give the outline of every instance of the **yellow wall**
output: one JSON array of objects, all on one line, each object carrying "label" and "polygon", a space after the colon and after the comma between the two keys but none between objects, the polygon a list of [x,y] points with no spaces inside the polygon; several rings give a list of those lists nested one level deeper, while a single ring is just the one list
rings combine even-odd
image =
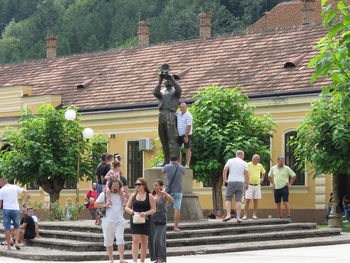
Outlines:
[{"label": "yellow wall", "polygon": [[[85,113],[80,116],[83,127],[88,127],[108,138],[108,152],[112,153],[119,153],[123,157],[122,162],[122,168],[124,175],[127,175],[127,142],[144,138],[152,138],[154,141],[157,137],[158,115],[158,109],[144,110],[94,113]],[[272,133],[273,137],[271,142],[273,166],[278,156],[284,155],[284,134],[295,129],[301,121],[303,116],[309,111],[310,103],[316,96],[292,96],[287,98],[251,99],[250,104],[255,107],[255,112],[258,117],[268,113],[277,125]],[[50,103],[55,106],[59,105],[61,101],[61,96],[57,95],[33,96],[23,96],[31,93],[31,87],[25,86],[17,86],[15,87],[0,87],[0,117],[19,116],[19,111],[24,108],[28,107],[35,112],[39,106],[46,103]],[[305,186],[292,186],[290,193],[290,203],[293,208],[301,208],[308,209],[324,207],[328,200],[329,194],[331,190],[330,176],[320,177],[315,180],[308,175]],[[204,188],[201,183],[194,182],[194,191],[199,194],[199,199],[203,210],[212,208],[211,188]],[[263,197],[260,203],[260,208],[274,208],[272,188],[266,186],[262,187]],[[37,191],[30,191],[32,201],[36,200],[49,201],[48,195],[42,190]],[[62,190],[60,203],[65,204],[68,198],[75,200],[75,189],[72,190]],[[152,151],[143,151],[144,163],[144,168],[149,168],[151,158],[155,153],[155,149]],[[82,203],[86,191],[90,186],[90,182],[80,182],[80,200]],[[0,129],[2,129],[7,125],[16,126],[16,120],[0,119]]]}]

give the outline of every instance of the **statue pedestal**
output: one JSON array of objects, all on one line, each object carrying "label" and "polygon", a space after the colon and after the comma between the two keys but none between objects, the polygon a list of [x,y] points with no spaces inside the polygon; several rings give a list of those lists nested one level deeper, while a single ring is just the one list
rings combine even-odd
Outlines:
[{"label": "statue pedestal", "polygon": [[[181,208],[181,220],[194,220],[203,219],[203,215],[197,194],[193,194],[193,188],[192,184],[193,178],[193,173],[192,169],[185,169],[185,174],[183,177],[182,186],[183,192],[183,196]],[[161,179],[166,185],[167,181],[166,175],[162,173],[162,167],[152,167],[154,168],[145,169],[144,173],[144,177],[151,191],[153,183],[156,179]],[[173,221],[173,217],[174,211],[173,206],[168,206],[168,211],[167,213],[168,221]]]}]

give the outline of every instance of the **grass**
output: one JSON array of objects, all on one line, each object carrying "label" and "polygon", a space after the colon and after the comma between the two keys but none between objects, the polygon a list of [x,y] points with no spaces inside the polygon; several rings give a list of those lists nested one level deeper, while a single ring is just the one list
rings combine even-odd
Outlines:
[{"label": "grass", "polygon": [[[342,232],[350,232],[350,223],[348,222],[344,223],[342,223]],[[326,228],[329,226],[327,225],[317,225],[317,228]]]}]

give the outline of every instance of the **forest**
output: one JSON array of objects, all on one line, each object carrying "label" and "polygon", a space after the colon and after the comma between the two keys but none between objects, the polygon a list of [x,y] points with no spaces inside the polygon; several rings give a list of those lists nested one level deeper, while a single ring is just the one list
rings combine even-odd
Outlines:
[{"label": "forest", "polygon": [[198,14],[202,12],[208,12],[212,14],[212,35],[229,34],[243,31],[247,26],[253,23],[279,3],[286,0],[152,0],[0,0],[0,64],[34,60],[45,58],[45,37],[53,33],[58,36],[58,47],[57,52],[59,56],[118,48],[133,47],[137,45],[137,25],[140,20],[144,20],[150,23],[150,44],[196,38],[199,34],[198,26],[199,22]]}]

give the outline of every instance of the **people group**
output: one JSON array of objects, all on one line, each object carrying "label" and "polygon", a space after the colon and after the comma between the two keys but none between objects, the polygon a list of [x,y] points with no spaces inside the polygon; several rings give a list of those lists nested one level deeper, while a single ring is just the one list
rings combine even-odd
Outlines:
[{"label": "people group", "polygon": [[[236,217],[237,223],[240,223],[244,220],[248,220],[248,213],[250,202],[253,198],[253,210],[252,219],[257,220],[258,201],[261,197],[261,184],[264,180],[266,171],[260,162],[260,156],[257,154],[253,155],[251,162],[247,163],[244,161],[245,153],[241,150],[236,151],[236,157],[228,160],[224,167],[222,175],[223,177],[223,186],[226,187],[225,203],[226,209],[226,216],[222,221],[227,221],[233,219],[230,213],[231,209],[232,197],[235,196]],[[282,211],[281,202],[283,202],[288,222],[292,222],[289,204],[289,189],[296,179],[296,175],[289,167],[285,165],[285,158],[281,156],[277,158],[277,164],[270,169],[268,176],[271,185],[274,189],[274,200],[276,205],[278,217],[282,218]],[[246,200],[243,217],[241,217],[242,204],[241,206],[242,197],[245,192],[245,200]]]}]

